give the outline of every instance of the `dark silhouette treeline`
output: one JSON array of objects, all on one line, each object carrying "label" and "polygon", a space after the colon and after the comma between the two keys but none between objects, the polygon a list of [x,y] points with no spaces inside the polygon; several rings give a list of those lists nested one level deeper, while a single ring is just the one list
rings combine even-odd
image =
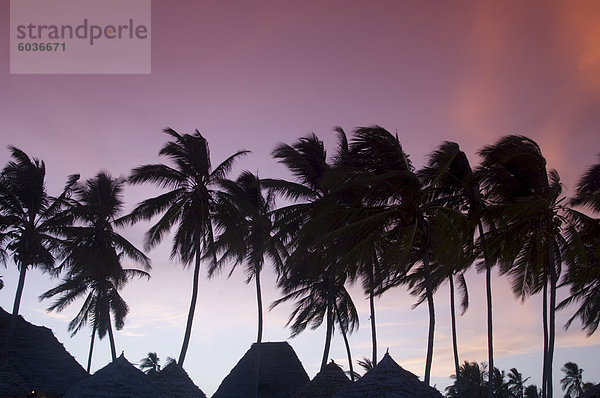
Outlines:
[{"label": "dark silhouette treeline", "polygon": [[[144,249],[149,252],[172,231],[171,258],[193,269],[192,295],[178,364],[183,365],[190,340],[198,292],[201,263],[207,263],[209,278],[228,268],[229,276],[239,264],[256,287],[258,322],[257,343],[262,342],[263,312],[260,274],[265,264],[273,265],[282,296],[271,307],[290,301],[294,304],[288,323],[292,337],[309,328],[315,329],[325,323],[326,335],[321,367],[326,365],[335,328],[339,329],[345,342],[352,378],[354,374],[347,335],[358,329],[358,313],[346,286],[359,281],[369,300],[372,344],[371,363],[377,364],[376,316],[374,298],[393,288],[403,287],[416,297],[415,306],[426,303],[429,315],[428,342],[423,381],[430,385],[435,323],[434,293],[447,281],[450,291],[452,338],[456,380],[448,396],[468,396],[470,378],[484,376],[485,369],[466,362],[461,366],[456,335],[455,292],[458,288],[461,312],[467,310],[469,300],[464,273],[474,266],[486,276],[488,367],[494,381],[493,324],[491,272],[494,267],[510,281],[514,295],[522,299],[540,293],[543,298],[543,352],[541,397],[553,397],[552,375],[556,328],[556,311],[568,308],[575,310],[566,327],[578,318],[588,336],[596,332],[600,319],[600,218],[600,160],[582,175],[573,198],[564,197],[558,172],[548,168],[540,147],[526,136],[509,135],[480,150],[481,162],[474,167],[456,142],[444,142],[429,157],[426,167],[416,170],[397,137],[378,125],[354,130],[350,137],[337,127],[338,146],[331,155],[315,133],[277,146],[271,155],[291,171],[292,180],[263,178],[244,170],[236,179],[228,179],[232,166],[249,151],[239,150],[213,168],[207,140],[197,131],[187,135],[165,128],[168,140],[158,153],[165,162],[135,167],[127,179],[115,178],[103,171],[85,182],[77,175],[69,176],[63,192],[54,197],[45,191],[45,163],[11,146],[11,159],[0,173],[0,253],[5,263],[10,257],[20,271],[12,318],[17,317],[27,269],[37,268],[61,280],[57,285],[39,297],[54,300],[48,309],[60,311],[81,298],[84,304],[68,328],[74,334],[88,324],[92,330],[88,366],[89,370],[95,336],[109,336],[113,361],[117,356],[112,328],[122,329],[129,308],[118,292],[134,277],[149,277],[150,259],[116,231],[145,219],[154,223],[145,235]],[[164,191],[139,203],[129,214],[122,214],[124,184],[154,184]],[[497,382],[481,384],[489,398],[499,396]],[[569,290],[568,298],[558,304],[556,293],[559,287]],[[141,269],[123,269],[125,256],[140,265]],[[11,344],[11,327],[3,349]],[[277,207],[277,197],[290,204]],[[255,366],[260,363],[260,343]]]}]

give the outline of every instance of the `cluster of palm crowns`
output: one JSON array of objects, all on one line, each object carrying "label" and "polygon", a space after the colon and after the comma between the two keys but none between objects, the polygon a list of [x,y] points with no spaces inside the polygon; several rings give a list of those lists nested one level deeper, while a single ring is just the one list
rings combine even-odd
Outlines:
[{"label": "cluster of palm crowns", "polygon": [[[326,337],[321,366],[326,364],[334,330],[338,327],[344,339],[352,372],[352,362],[347,335],[358,328],[358,314],[346,286],[358,280],[369,299],[372,342],[372,363],[378,363],[374,298],[397,286],[405,286],[429,311],[428,343],[423,382],[430,384],[435,324],[434,292],[447,281],[450,286],[454,361],[457,376],[460,370],[456,340],[454,288],[463,294],[460,305],[464,313],[468,305],[464,273],[475,264],[486,276],[489,369],[494,369],[491,276],[493,266],[509,278],[514,294],[523,299],[535,294],[543,294],[543,332],[542,397],[552,397],[552,369],[556,330],[556,311],[571,305],[578,306],[566,326],[578,318],[589,336],[595,332],[600,321],[600,220],[592,216],[600,211],[600,163],[593,165],[580,179],[574,198],[564,198],[558,172],[548,169],[538,144],[525,136],[509,135],[479,151],[482,161],[474,170],[457,143],[445,142],[430,155],[426,166],[416,171],[396,136],[378,126],[354,129],[351,140],[341,128],[336,128],[338,146],[335,155],[328,157],[323,142],[314,134],[277,146],[271,155],[290,170],[293,180],[259,178],[256,174],[244,170],[235,181],[227,178],[235,162],[249,151],[237,151],[213,169],[207,141],[198,131],[186,135],[165,128],[169,139],[158,154],[170,161],[136,167],[126,179],[113,177],[104,171],[82,183],[77,175],[69,176],[63,192],[54,198],[45,191],[45,163],[12,146],[11,158],[0,174],[0,253],[5,262],[10,256],[20,272],[13,310],[13,320],[17,317],[27,269],[36,267],[60,279],[60,283],[39,297],[54,300],[48,309],[60,311],[79,299],[84,303],[68,329],[74,334],[87,325],[92,328],[88,372],[95,338],[109,336],[112,358],[117,359],[112,327],[122,329],[129,308],[119,292],[135,276],[149,278],[150,259],[116,230],[143,220],[154,222],[145,235],[145,251],[152,249],[172,232],[171,257],[186,267],[193,267],[193,289],[181,352],[177,362],[183,366],[190,340],[202,262],[207,264],[209,278],[228,267],[244,266],[248,282],[255,281],[258,309],[258,344],[262,341],[263,315],[260,275],[266,260],[273,266],[282,295],[271,307],[291,300],[294,306],[288,322],[292,336],[325,323]],[[165,192],[140,202],[129,214],[122,215],[124,184],[155,184]],[[560,286],[569,288],[568,298],[557,304],[556,293]],[[142,269],[124,269],[123,260],[134,260]],[[10,345],[15,326],[12,320],[3,350]],[[488,396],[493,397],[493,383],[488,383]],[[455,384],[460,397],[460,376]]]}]

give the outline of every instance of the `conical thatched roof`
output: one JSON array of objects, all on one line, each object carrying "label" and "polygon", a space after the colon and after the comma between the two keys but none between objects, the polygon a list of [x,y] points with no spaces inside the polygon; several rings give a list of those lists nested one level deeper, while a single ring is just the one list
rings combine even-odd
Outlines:
[{"label": "conical thatched roof", "polygon": [[99,370],[87,379],[74,386],[63,398],[146,398],[150,397],[157,398],[172,398],[162,394],[155,385],[151,378],[128,362],[123,354],[111,363]]},{"label": "conical thatched roof", "polygon": [[340,367],[332,361],[323,368],[310,382],[300,389],[297,393],[293,395],[293,398],[329,398],[342,389],[352,383],[351,382]]},{"label": "conical thatched roof", "polygon": [[[0,392],[8,394],[28,394],[32,391],[37,391],[59,395],[63,394],[73,386],[87,377],[87,373],[56,338],[50,329],[44,327],[33,325],[18,316],[14,334],[6,355],[0,358]],[[3,347],[8,331],[12,315],[0,308],[0,347]]]},{"label": "conical thatched roof", "polygon": [[206,398],[206,395],[196,386],[182,367],[175,362],[171,362],[162,371],[154,373],[153,378],[155,384],[164,395],[180,398]]},{"label": "conical thatched roof", "polygon": [[399,366],[391,357],[387,352],[384,357],[375,368],[370,371],[357,381],[342,390],[333,397],[336,398],[442,398],[441,393],[434,388],[428,386],[417,378],[417,376]]},{"label": "conical thatched roof", "polygon": [[[270,342],[260,344],[260,351],[259,398],[289,398],[310,380],[291,346],[286,342]],[[245,398],[254,396],[253,392],[255,387],[255,363],[258,345],[254,344],[225,378],[212,398]]]}]

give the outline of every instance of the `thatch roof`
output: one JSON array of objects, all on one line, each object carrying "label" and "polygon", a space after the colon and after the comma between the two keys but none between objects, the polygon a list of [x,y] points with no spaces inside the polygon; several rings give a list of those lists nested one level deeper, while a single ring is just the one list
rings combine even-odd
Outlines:
[{"label": "thatch roof", "polygon": [[122,355],[111,363],[96,372],[90,377],[71,388],[63,398],[146,398],[150,397],[157,398],[172,398],[162,394],[155,385],[151,378],[135,367]]},{"label": "thatch roof", "polygon": [[[56,338],[50,329],[44,327],[33,325],[18,316],[14,334],[6,355],[0,358],[0,392],[8,394],[26,394],[31,392],[32,390],[59,395],[63,394],[73,386],[87,377],[87,373]],[[0,347],[4,347],[4,342],[7,336],[12,315],[0,308]]]},{"label": "thatch roof", "polygon": [[591,388],[587,391],[583,393],[580,397],[583,398],[600,398],[600,384],[598,384]]},{"label": "thatch roof", "polygon": [[[259,398],[289,398],[301,387],[308,383],[309,379],[300,361],[291,346],[286,342],[270,342],[260,344],[260,361],[259,384],[258,388]],[[225,378],[212,398],[245,398],[254,396],[253,392],[255,387],[255,363],[258,345],[254,343],[237,364]]]},{"label": "thatch roof", "polygon": [[336,394],[333,398],[442,398],[441,393],[434,388],[428,386],[415,375],[399,366],[391,357],[387,352],[384,357],[375,368],[370,371],[357,381],[346,387]]},{"label": "thatch roof", "polygon": [[171,362],[161,371],[153,374],[153,380],[158,389],[165,395],[180,398],[206,398],[206,395],[196,386],[182,367],[175,362]]},{"label": "thatch roof", "polygon": [[340,367],[332,361],[324,367],[312,380],[293,395],[293,398],[329,398],[342,389],[352,383],[351,382]]}]

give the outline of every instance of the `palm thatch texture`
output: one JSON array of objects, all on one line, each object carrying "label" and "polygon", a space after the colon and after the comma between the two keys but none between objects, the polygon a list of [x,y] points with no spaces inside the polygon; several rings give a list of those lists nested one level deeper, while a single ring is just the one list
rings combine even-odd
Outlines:
[{"label": "palm thatch texture", "polygon": [[335,398],[442,398],[441,393],[434,388],[427,385],[423,382],[415,375],[399,366],[391,357],[387,352],[384,357],[374,369],[366,374],[356,382],[346,387],[332,397]]},{"label": "palm thatch texture", "polygon": [[181,398],[206,398],[206,395],[196,386],[182,367],[175,362],[171,362],[161,371],[153,373],[153,380],[160,392],[167,396]]},{"label": "palm thatch texture", "polygon": [[[29,394],[33,391],[45,392],[47,396],[59,396],[68,391],[72,386],[85,379],[88,375],[78,362],[68,353],[64,347],[55,337],[50,329],[44,327],[33,325],[18,316],[14,335],[6,353],[0,357],[0,393],[7,395]],[[7,312],[0,307],[0,345],[4,344],[11,317]]]},{"label": "palm thatch texture", "polygon": [[293,395],[293,398],[329,398],[342,389],[352,383],[351,382],[340,367],[332,361],[324,367],[310,382],[300,389],[297,393]]},{"label": "palm thatch texture", "polygon": [[154,383],[151,378],[135,367],[121,354],[116,360],[99,370],[90,377],[71,388],[63,398],[146,398],[150,397],[155,398],[171,398],[171,396],[162,394]]},{"label": "palm thatch texture", "polygon": [[[310,380],[295,352],[287,342],[268,342],[261,343],[260,350],[261,359],[259,372],[258,393],[258,398],[289,398]],[[224,379],[212,398],[245,398],[254,396],[255,380],[255,357],[257,353],[258,344],[253,344],[237,364]]]}]

